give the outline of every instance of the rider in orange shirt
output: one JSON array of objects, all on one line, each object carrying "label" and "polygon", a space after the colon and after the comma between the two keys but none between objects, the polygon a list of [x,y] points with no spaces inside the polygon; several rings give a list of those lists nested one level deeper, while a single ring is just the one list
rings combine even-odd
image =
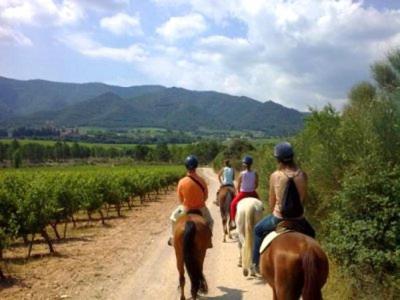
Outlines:
[{"label": "rider in orange shirt", "polygon": [[[198,159],[193,155],[191,155],[186,158],[185,164],[187,171],[186,176],[181,179],[178,184],[177,191],[180,203],[182,203],[178,207],[172,214],[170,218],[172,222],[172,235],[173,235],[175,224],[178,218],[188,211],[191,210],[199,210],[202,214],[206,221],[212,232],[213,224],[213,220],[209,211],[206,205],[206,201],[208,197],[208,189],[205,180],[196,173],[196,169],[198,165]],[[168,242],[169,245],[172,245],[173,238],[171,237]]]}]

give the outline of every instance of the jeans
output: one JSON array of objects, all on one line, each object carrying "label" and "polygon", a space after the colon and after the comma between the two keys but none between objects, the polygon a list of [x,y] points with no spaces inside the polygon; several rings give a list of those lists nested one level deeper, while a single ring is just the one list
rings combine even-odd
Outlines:
[{"label": "jeans", "polygon": [[278,218],[271,214],[256,224],[255,228],[254,229],[254,234],[253,255],[253,264],[257,265],[258,266],[259,265],[259,261],[260,255],[259,250],[263,241],[264,237],[274,230],[276,226],[282,219]]}]

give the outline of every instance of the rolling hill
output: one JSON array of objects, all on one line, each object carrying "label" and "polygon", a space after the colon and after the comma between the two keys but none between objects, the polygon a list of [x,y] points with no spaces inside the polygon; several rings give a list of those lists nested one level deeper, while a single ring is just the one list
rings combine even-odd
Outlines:
[{"label": "rolling hill", "polygon": [[305,114],[270,101],[263,103],[247,97],[241,97],[210,91],[193,91],[180,88],[167,88],[160,86],[146,86],[122,87],[112,86],[99,83],[76,84],[51,82],[41,80],[21,81],[0,77],[0,121],[3,126],[11,127],[22,126],[41,126],[50,121],[58,126],[72,127],[81,126],[92,126],[109,128],[157,127],[189,131],[198,130],[251,130],[262,131],[269,135],[286,135],[295,133],[302,127]]}]

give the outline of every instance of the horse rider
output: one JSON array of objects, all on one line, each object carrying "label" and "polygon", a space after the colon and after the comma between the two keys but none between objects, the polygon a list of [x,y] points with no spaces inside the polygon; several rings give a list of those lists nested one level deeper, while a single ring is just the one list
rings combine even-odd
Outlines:
[{"label": "horse rider", "polygon": [[219,206],[218,200],[217,202],[219,191],[224,187],[230,187],[235,195],[234,178],[235,180],[235,172],[230,163],[229,159],[227,159],[223,161],[225,166],[219,171],[218,175],[218,179],[220,184],[220,188],[217,192],[217,197],[214,203]]},{"label": "horse rider", "polygon": [[230,208],[230,228],[232,229],[236,228],[235,220],[237,208],[239,201],[247,197],[259,198],[258,194],[257,194],[256,190],[258,186],[258,175],[256,171],[251,170],[251,165],[252,167],[253,160],[251,156],[245,156],[242,161],[242,165],[244,169],[240,174],[238,180],[237,189],[239,192],[235,197],[232,202]]},{"label": "horse rider", "polygon": [[[255,226],[254,233],[253,260],[253,267],[258,273],[259,267],[259,259],[260,255],[259,251],[264,237],[274,230],[278,224],[280,222],[284,220],[281,211],[281,203],[289,177],[293,178],[301,202],[303,205],[307,194],[307,174],[297,166],[294,161],[294,152],[292,146],[287,142],[277,144],[274,148],[274,155],[278,163],[278,169],[271,174],[269,182],[269,204],[272,214],[266,217]],[[304,217],[303,214],[297,218],[295,218],[297,224],[303,228],[306,234],[312,237],[315,237],[315,231]]]},{"label": "horse rider", "polygon": [[172,246],[173,242],[173,238],[172,237],[174,232],[175,224],[178,218],[190,210],[199,210],[204,218],[212,233],[212,231],[214,222],[206,205],[206,201],[208,197],[208,189],[205,180],[197,174],[196,170],[198,166],[198,159],[193,155],[189,155],[185,161],[187,172],[186,176],[181,179],[178,184],[177,191],[180,203],[181,203],[170,216],[170,220],[172,221],[172,236],[168,241],[168,245]]}]

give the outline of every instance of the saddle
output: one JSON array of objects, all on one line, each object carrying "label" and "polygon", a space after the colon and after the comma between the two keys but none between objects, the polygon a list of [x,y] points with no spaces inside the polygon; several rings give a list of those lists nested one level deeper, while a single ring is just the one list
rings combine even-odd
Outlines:
[{"label": "saddle", "polygon": [[303,234],[306,235],[310,236],[309,233],[302,223],[298,222],[300,221],[293,219],[291,220],[284,220],[280,222],[277,226],[275,230],[278,233],[293,231],[298,232]]},{"label": "saddle", "polygon": [[284,220],[279,223],[276,227],[275,231],[273,231],[267,235],[264,239],[260,248],[260,253],[264,252],[275,238],[282,234],[290,232],[298,232],[311,237],[315,238],[309,234],[304,226],[297,220],[293,219],[291,220]]},{"label": "saddle", "polygon": [[192,214],[198,215],[202,217],[203,217],[203,216],[202,212],[198,209],[191,209],[187,211],[186,212],[185,214],[187,215]]}]

